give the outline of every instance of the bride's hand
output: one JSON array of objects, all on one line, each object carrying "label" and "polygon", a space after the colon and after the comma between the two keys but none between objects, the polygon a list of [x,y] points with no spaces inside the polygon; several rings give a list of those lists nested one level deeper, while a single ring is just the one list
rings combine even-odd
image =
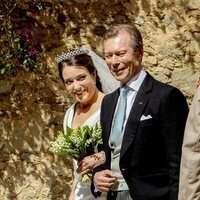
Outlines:
[{"label": "bride's hand", "polygon": [[99,152],[97,153],[96,153],[92,155],[84,157],[83,159],[78,162],[77,174],[78,172],[80,175],[84,175],[85,173],[89,173],[87,172],[94,170],[92,169],[100,165],[105,162],[105,157],[104,152]]}]

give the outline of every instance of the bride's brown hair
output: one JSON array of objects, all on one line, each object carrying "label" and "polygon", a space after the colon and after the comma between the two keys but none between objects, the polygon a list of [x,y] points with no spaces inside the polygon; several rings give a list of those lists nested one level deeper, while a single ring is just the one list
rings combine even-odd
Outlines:
[{"label": "bride's brown hair", "polygon": [[58,66],[59,76],[64,84],[64,78],[63,80],[62,72],[64,67],[77,66],[81,66],[87,69],[89,72],[91,74],[95,72],[96,74],[96,86],[98,90],[102,92],[102,85],[96,69],[92,60],[91,56],[87,54],[82,54],[78,55],[75,55],[70,57],[70,58],[62,60],[62,61],[58,63]]}]

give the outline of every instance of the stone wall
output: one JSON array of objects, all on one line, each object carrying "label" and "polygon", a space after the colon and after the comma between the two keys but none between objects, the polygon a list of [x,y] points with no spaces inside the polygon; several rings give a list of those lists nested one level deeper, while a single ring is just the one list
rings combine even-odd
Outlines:
[{"label": "stone wall", "polygon": [[23,71],[14,76],[4,76],[0,78],[0,182],[0,199],[5,200],[29,200],[38,199],[42,200],[67,199],[72,181],[72,166],[71,162],[68,158],[54,155],[49,152],[49,143],[56,135],[58,130],[62,129],[62,123],[65,110],[69,107],[72,101],[67,95],[65,90],[58,77],[54,57],[61,52],[77,46],[89,47],[93,49],[102,56],[101,36],[110,25],[118,23],[135,23],[141,31],[144,39],[144,55],[143,64],[146,70],[152,74],[158,79],[164,82],[178,87],[185,95],[190,103],[194,93],[197,79],[200,73],[200,2],[197,0],[173,0],[141,0],[107,1],[103,0],[85,1],[72,0],[62,4],[54,4],[50,1],[46,1],[47,8],[44,12],[38,13],[27,12],[26,15],[34,21],[33,25],[33,31],[36,38],[39,39],[45,50],[45,54],[49,67],[49,71],[45,74],[35,74]]},{"label": "stone wall", "polygon": [[0,99],[1,103],[0,110],[0,147],[1,151],[0,156],[0,199],[17,199],[21,200],[44,199],[67,199],[67,195],[69,194],[72,174],[72,169],[70,160],[64,157],[53,156],[49,151],[49,143],[55,136],[58,130],[62,129],[63,115],[71,101],[66,95],[63,89],[53,79],[48,79],[48,76],[34,75],[30,73],[22,72],[15,77],[0,80]]}]

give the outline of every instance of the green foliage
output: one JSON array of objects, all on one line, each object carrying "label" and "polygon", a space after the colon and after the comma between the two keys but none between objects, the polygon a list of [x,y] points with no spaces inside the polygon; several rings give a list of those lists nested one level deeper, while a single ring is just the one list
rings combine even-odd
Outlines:
[{"label": "green foliage", "polygon": [[[99,123],[98,123],[93,126],[89,126],[87,125],[79,127],[78,127],[74,129],[67,127],[67,132],[65,135],[61,130],[55,140],[50,143],[50,151],[56,154],[61,155],[67,155],[73,158],[78,161],[82,159],[86,156],[92,155],[93,153],[97,152],[97,149],[98,145],[102,143],[102,131],[101,127]],[[83,182],[87,182],[91,180],[92,175],[90,172],[83,175],[81,181]]]},{"label": "green foliage", "polygon": [[85,157],[86,156],[90,155],[97,151],[97,146],[102,143],[102,130],[100,124],[97,124],[93,126],[87,126],[78,127],[74,129],[67,127],[67,132],[65,135],[61,130],[55,140],[50,143],[50,151],[51,151],[59,155],[67,155],[77,160],[79,160]]},{"label": "green foliage", "polygon": [[32,30],[34,26],[34,22],[32,19],[30,22],[30,17],[28,17],[27,12],[34,13],[37,11],[42,11],[45,7],[44,1],[38,0],[32,0],[34,1],[27,0],[23,1],[17,0],[13,0],[12,2],[3,0],[0,6],[0,14],[1,12],[0,21],[1,25],[0,30],[0,36],[1,34],[0,43],[1,47],[0,52],[0,75],[7,74],[15,74],[18,70],[23,69],[27,71],[36,72],[46,69],[46,65],[44,57],[44,52],[39,42],[35,37]]},{"label": "green foliage", "polygon": [[[45,51],[49,51],[49,45],[45,43],[46,41],[40,38],[40,33],[36,32],[44,26],[44,25],[45,21],[41,21],[49,14],[50,21],[54,21],[62,26],[65,26],[68,20],[63,13],[62,7],[64,4],[66,8],[73,4],[77,5],[83,3],[90,2],[87,0],[55,0],[51,1],[45,0],[26,0],[22,1],[18,0],[14,0],[10,1],[2,0],[2,3],[0,3],[0,36],[1,34],[0,43],[1,48],[0,51],[0,75],[7,74],[13,74],[22,69],[33,72],[44,72],[47,68],[45,58]],[[75,35],[79,32],[79,28],[73,29],[69,34]],[[48,29],[55,28],[55,26],[49,24],[45,24],[45,26]],[[42,49],[39,42],[45,41]],[[51,30],[47,31],[45,30],[47,35],[51,35]],[[56,31],[52,31],[52,32],[57,34]],[[58,41],[60,38],[58,35]],[[92,0],[95,2],[96,0]],[[70,10],[74,10],[70,8]]]},{"label": "green foliage", "polygon": [[13,32],[11,36],[11,39],[10,46],[7,46],[0,50],[0,74],[5,74],[9,73],[13,74],[17,72],[17,69],[22,68],[28,71],[35,72],[41,71],[41,70],[45,65],[43,61],[42,50],[40,45],[32,36],[30,30],[26,27],[24,27],[24,28],[17,32]]}]

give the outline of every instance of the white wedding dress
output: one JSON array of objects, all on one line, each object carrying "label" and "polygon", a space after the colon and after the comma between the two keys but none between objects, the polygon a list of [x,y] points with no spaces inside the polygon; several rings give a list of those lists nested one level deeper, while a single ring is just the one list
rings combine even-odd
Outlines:
[{"label": "white wedding dress", "polygon": [[[96,198],[92,195],[90,188],[91,184],[91,182],[83,183],[81,181],[81,176],[76,173],[77,165],[77,161],[75,160],[73,160],[74,168],[74,180],[73,184],[74,200],[95,200],[93,199],[102,200],[106,200],[107,193],[102,193],[102,195],[100,197]],[[66,132],[66,126],[71,127],[72,123],[72,120],[74,115],[74,111],[76,103],[74,103],[67,111],[65,115],[63,125],[65,134]],[[92,115],[85,121],[83,125],[87,125],[92,126],[99,122],[100,118],[100,109]]]}]

